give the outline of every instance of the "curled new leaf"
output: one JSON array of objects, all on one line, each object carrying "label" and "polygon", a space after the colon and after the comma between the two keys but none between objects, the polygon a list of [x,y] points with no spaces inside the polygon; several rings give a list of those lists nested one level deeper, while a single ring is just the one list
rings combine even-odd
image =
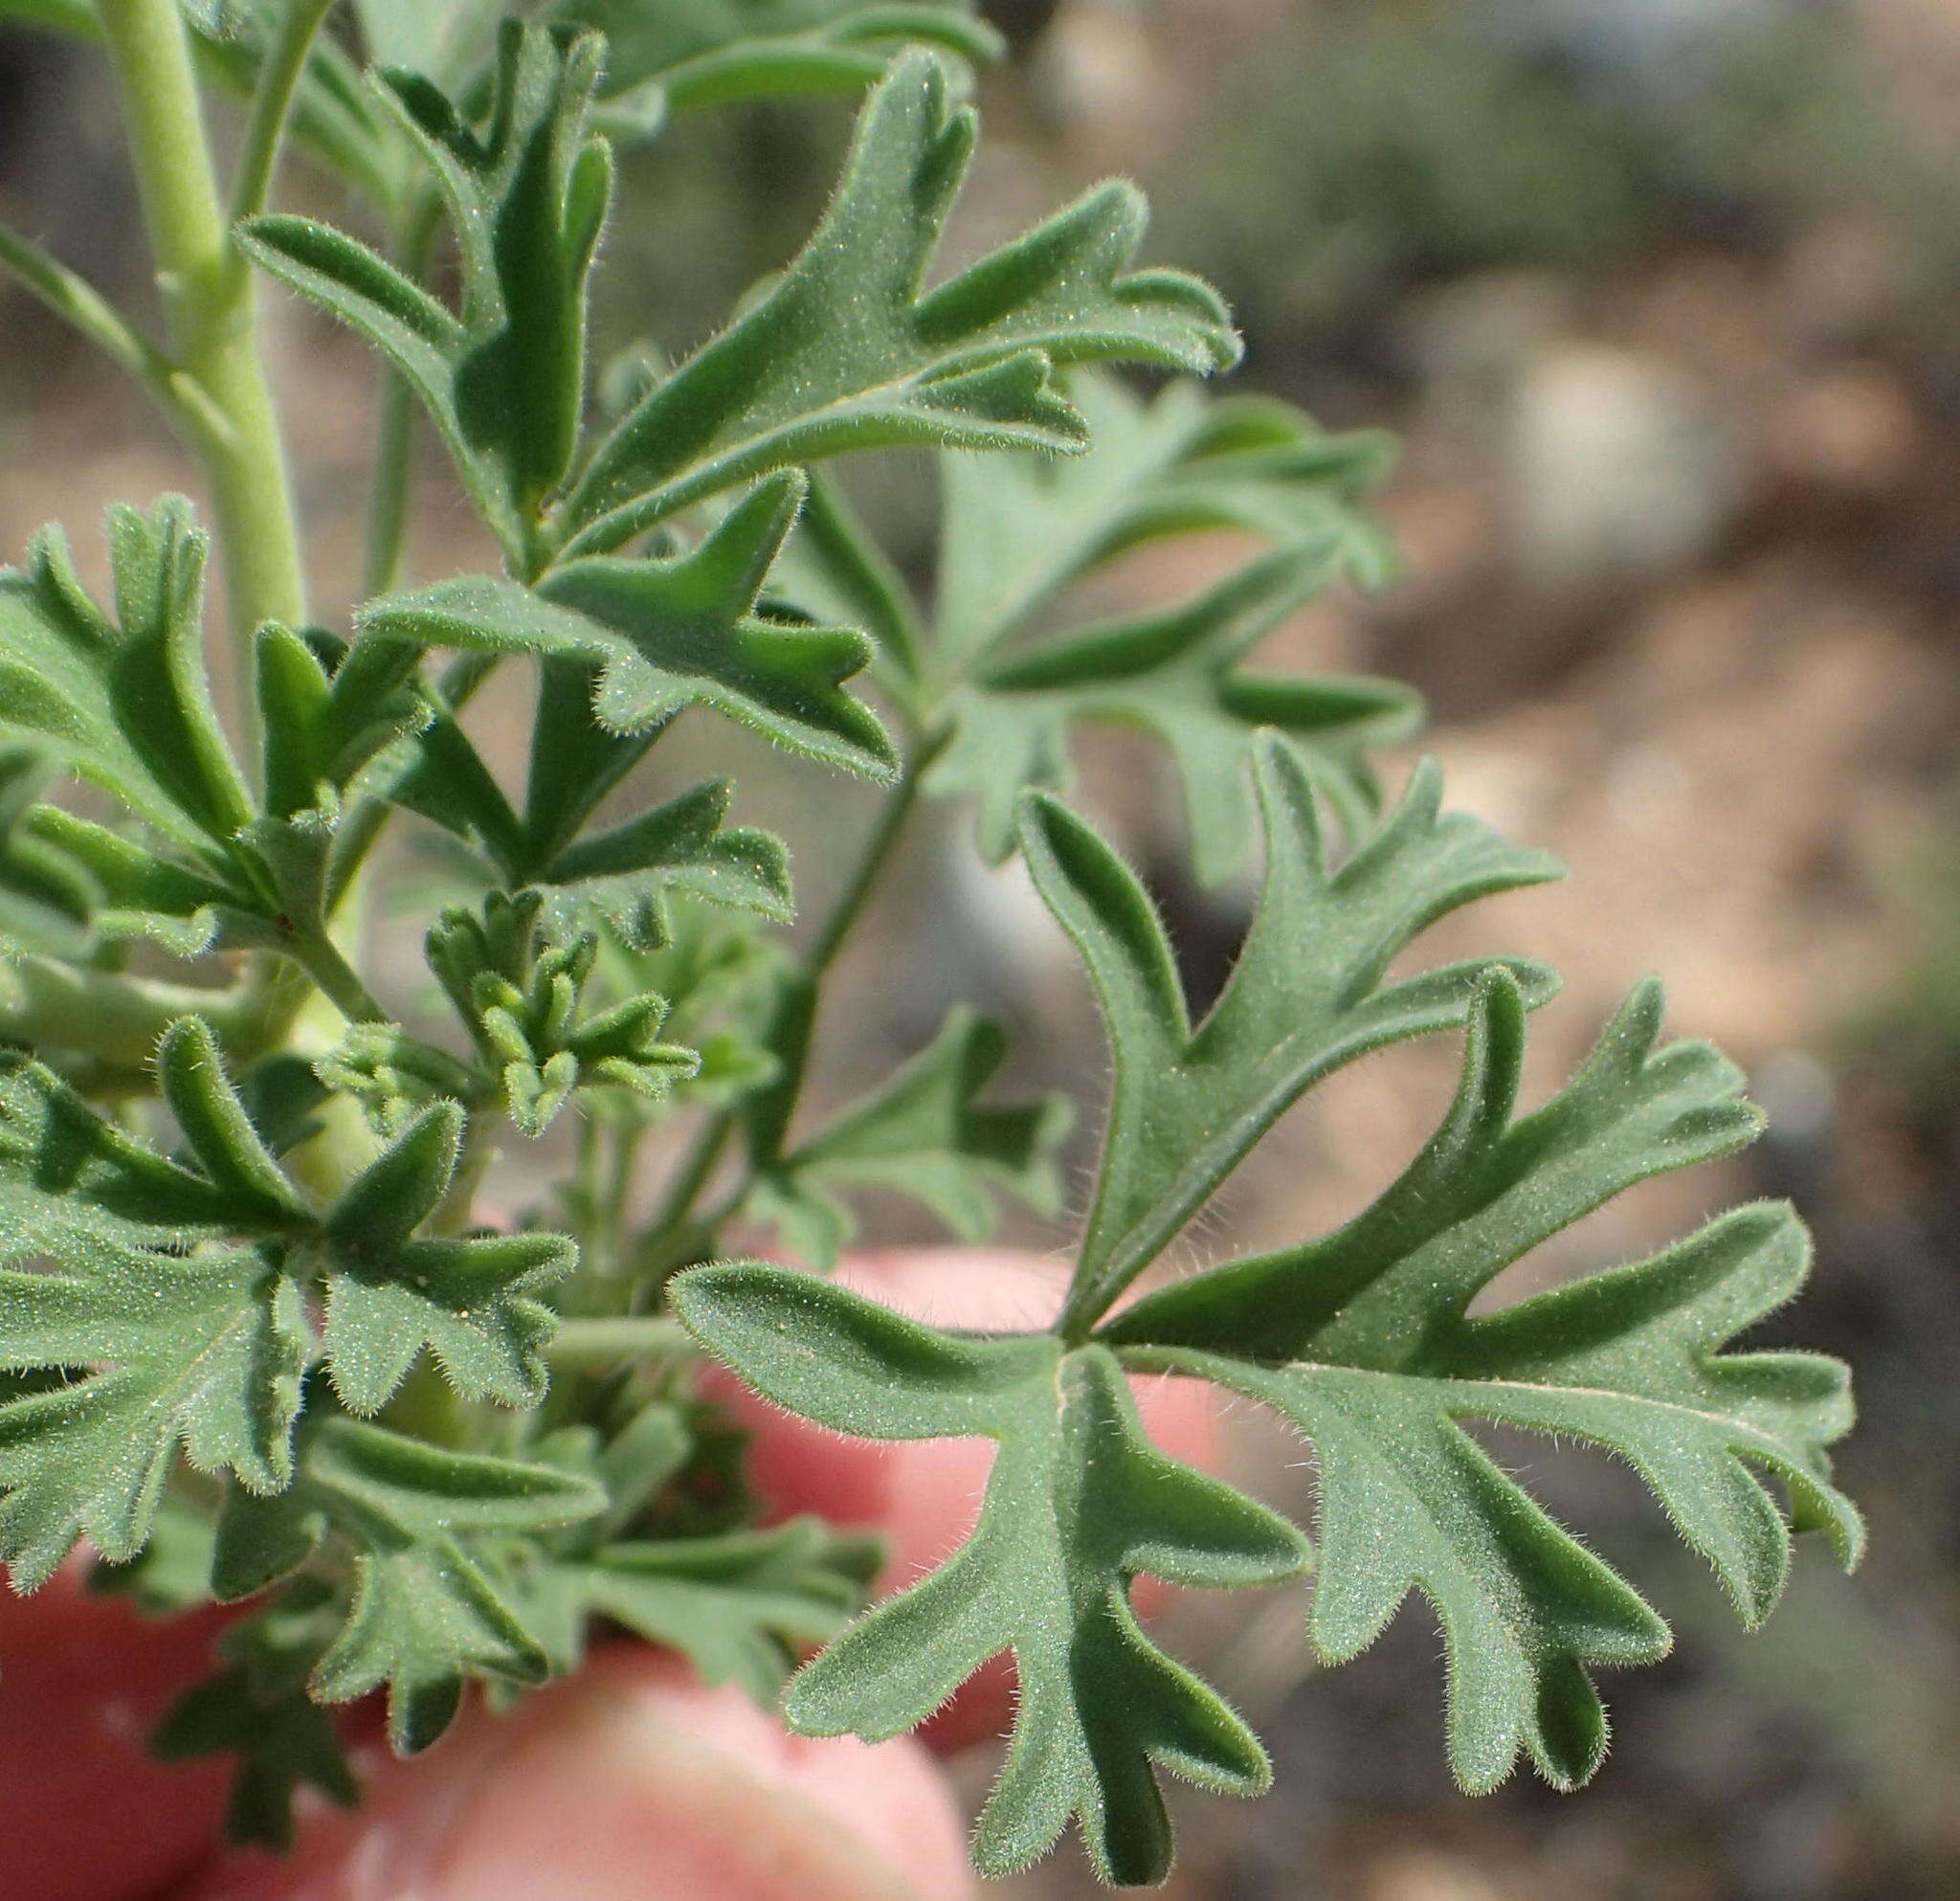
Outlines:
[{"label": "curled new leaf", "polygon": [[540,1135],[575,1090],[611,1085],[657,1100],[699,1068],[698,1053],[659,1040],[668,1006],[663,998],[646,992],[596,1009],[586,1001],[598,946],[591,933],[557,937],[542,927],[543,899],[531,892],[511,901],[494,893],[479,913],[453,907],[431,928],[428,960],[467,1027],[498,1098],[525,1135]]}]

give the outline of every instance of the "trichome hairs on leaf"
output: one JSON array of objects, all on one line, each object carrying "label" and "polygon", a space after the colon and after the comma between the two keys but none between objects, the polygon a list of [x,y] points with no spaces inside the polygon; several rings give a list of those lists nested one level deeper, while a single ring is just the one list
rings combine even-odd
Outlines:
[{"label": "trichome hairs on leaf", "polygon": [[[1173,1851],[1158,1774],[1253,1795],[1272,1772],[1245,1719],[1147,1632],[1130,1600],[1138,1577],[1248,1588],[1316,1573],[1306,1640],[1328,1662],[1365,1649],[1414,1591],[1443,1626],[1451,1770],[1475,1792],[1526,1760],[1561,1789],[1594,1773],[1607,1734],[1592,1673],[1665,1653],[1661,1617],[1493,1461],[1466,1427],[1494,1421],[1622,1457],[1752,1625],[1772,1609],[1802,1531],[1854,1563],[1861,1532],[1826,1460],[1851,1418],[1842,1367],[1732,1343],[1801,1285],[1809,1243],[1788,1207],[1743,1207],[1656,1255],[1472,1317],[1470,1305],[1506,1267],[1639,1180],[1730,1152],[1758,1130],[1736,1071],[1705,1044],[1663,1040],[1659,988],[1638,989],[1570,1082],[1539,1107],[1519,1100],[1526,1025],[1558,980],[1522,955],[1422,964],[1430,925],[1559,868],[1447,806],[1433,765],[1392,791],[1376,762],[1423,714],[1397,682],[1267,671],[1260,643],[1322,593],[1394,572],[1370,500],[1391,463],[1385,441],[1207,384],[1239,353],[1228,312],[1195,278],[1136,263],[1146,214],[1133,186],[1105,183],[951,275],[935,262],[974,148],[970,76],[998,47],[966,5],[819,0],[705,10],[683,0],[446,1],[34,10],[105,42],[128,103],[145,199],[168,323],[155,339],[38,246],[0,232],[0,260],[152,394],[204,470],[212,526],[174,496],[113,511],[100,598],[53,527],[0,582],[0,1558],[25,1593],[88,1547],[97,1583],[160,1613],[237,1604],[208,1677],[162,1723],[162,1755],[234,1758],[233,1833],[284,1846],[299,1790],[359,1798],[327,1710],[381,1690],[397,1752],[434,1745],[475,1687],[499,1704],[577,1666],[596,1636],[630,1631],[823,1733],[899,1734],[1011,1650],[1021,1696],[974,1852],[990,1873],[1039,1858],[1073,1823],[1106,1880],[1160,1881]],[[905,1318],[825,1278],[857,1238],[865,1192],[903,1197],[962,1241],[985,1241],[1008,1203],[1054,1219],[1075,1105],[1003,1088],[1009,1032],[963,1001],[883,1079],[823,1117],[803,1097],[835,1037],[825,983],[909,816],[948,798],[988,861],[1018,857],[1080,963],[1111,1053],[1096,1167],[1056,1311],[1023,1332],[958,1332]],[[621,203],[614,154],[750,100],[844,95],[857,123],[833,196],[808,241],[700,349],[594,389],[590,306],[609,223],[663,210]],[[1332,1231],[1140,1287],[1292,1104],[1379,1048],[1460,1038],[1461,1085],[1430,1142],[1372,1204]],[[805,1419],[874,1440],[986,1436],[996,1449],[977,1526],[935,1573],[867,1610],[877,1551],[813,1518],[762,1525],[736,1435],[697,1378],[707,1355]],[[384,392],[366,588],[343,625],[317,625],[252,310],[256,272],[370,344]],[[1198,878],[1260,877],[1253,921],[1223,994],[1199,1016],[1140,879],[1070,802],[1079,733],[1101,723],[1142,729],[1177,781]],[[679,724],[782,748],[821,811],[834,773],[883,801],[833,909],[795,929],[790,848],[660,743]],[[1130,1381],[1171,1373],[1271,1410],[1313,1444],[1320,1500],[1306,1528],[1151,1443]],[[498,556],[484,570],[401,584],[408,447],[424,418]],[[835,465],[884,449],[930,453],[941,508],[932,585],[922,593],[859,517]],[[1144,542],[1233,529],[1234,564],[1187,597],[1085,621],[1080,585]],[[191,92],[131,55],[136,15],[248,103],[225,214]],[[352,231],[270,205],[285,138],[348,193]],[[468,704],[500,667],[534,684],[521,758],[479,743]],[[423,979],[376,966],[366,928],[382,902],[417,911]],[[549,1195],[518,1206],[500,1152],[558,1167]],[[241,716],[222,718],[212,653],[229,638]],[[377,845],[412,829],[429,849],[415,877]],[[204,600],[213,539],[229,578],[228,616]]]}]

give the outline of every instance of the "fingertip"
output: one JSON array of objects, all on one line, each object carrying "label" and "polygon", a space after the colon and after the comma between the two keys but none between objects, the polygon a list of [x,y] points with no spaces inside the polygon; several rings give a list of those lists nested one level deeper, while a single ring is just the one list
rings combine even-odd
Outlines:
[{"label": "fingertip", "polygon": [[147,1734],[181,1691],[209,1672],[222,1616],[204,1612],[167,1620],[145,1620],[124,1599],[91,1597],[82,1584],[85,1566],[71,1564],[30,1599],[14,1598],[0,1585],[0,1783],[12,1821],[0,1865],[0,1901],[123,1901],[196,1866],[219,1832],[227,1781],[220,1764],[162,1765],[145,1752]]},{"label": "fingertip", "polygon": [[579,1676],[538,1694],[504,1719],[473,1711],[457,1733],[421,1762],[381,1764],[357,1816],[314,1818],[291,1862],[235,1856],[207,1872],[179,1901],[967,1901],[973,1891],[959,1816],[927,1756],[915,1744],[796,1738],[733,1689],[704,1689],[676,1661],[641,1646],[623,1644],[598,1655]]}]

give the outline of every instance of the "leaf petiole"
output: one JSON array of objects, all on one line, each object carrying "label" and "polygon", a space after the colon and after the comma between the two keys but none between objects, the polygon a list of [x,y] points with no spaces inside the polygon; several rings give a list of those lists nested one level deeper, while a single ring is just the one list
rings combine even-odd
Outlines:
[{"label": "leaf petiole", "polygon": [[0,225],[0,267],[102,352],[113,363],[151,393],[176,427],[185,428],[189,421],[181,374],[167,353],[141,334],[99,290],[25,235]]},{"label": "leaf petiole", "polygon": [[337,0],[289,0],[260,67],[236,166],[230,213],[234,225],[264,209],[275,175],[299,86],[318,34]]},{"label": "leaf petiole", "polygon": [[700,1347],[688,1330],[678,1320],[649,1316],[605,1316],[562,1320],[545,1349],[546,1360],[559,1365],[608,1365],[630,1359],[700,1355]]},{"label": "leaf petiole", "polygon": [[[947,742],[949,730],[941,727],[925,737],[887,794],[848,880],[786,985],[773,1026],[761,1040],[781,1064],[779,1077],[761,1097],[748,1102],[746,1119],[732,1109],[720,1110],[702,1127],[647,1232],[642,1257],[666,1267],[677,1264],[691,1251],[711,1241],[715,1229],[740,1206],[756,1174],[778,1156],[802,1088],[810,1056],[816,988],[857,925],[903,832],[918,798],[924,775]],[[726,1147],[743,1119],[749,1125],[750,1151],[743,1177],[706,1219],[691,1219],[693,1209],[713,1175]]]}]

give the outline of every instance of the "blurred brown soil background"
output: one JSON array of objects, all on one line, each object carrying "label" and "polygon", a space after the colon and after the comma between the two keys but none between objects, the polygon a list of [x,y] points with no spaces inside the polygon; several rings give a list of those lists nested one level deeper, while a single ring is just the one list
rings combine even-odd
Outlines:
[{"label": "blurred brown soil background", "polygon": [[[1849,1582],[1811,1550],[1771,1627],[1748,1641],[1625,1472],[1518,1440],[1501,1453],[1679,1621],[1677,1657],[1610,1689],[1619,1747],[1592,1791],[1561,1799],[1524,1779],[1476,1803],[1454,1794],[1441,1758],[1438,1639],[1419,1605],[1367,1657],[1334,1673],[1310,1665],[1301,1592],[1185,1599],[1170,1627],[1270,1740],[1279,1786],[1261,1804],[1176,1797],[1186,1845],[1170,1894],[1195,1901],[1949,1901],[1960,1877],[1960,7],[1951,0],[1016,0],[991,8],[1018,50],[985,88],[989,134],[953,249],[979,248],[1104,171],[1139,175],[1158,207],[1153,255],[1212,274],[1243,316],[1249,384],[1303,402],[1331,424],[1393,426],[1406,451],[1387,502],[1409,574],[1378,598],[1332,598],[1274,639],[1265,660],[1395,673],[1426,692],[1454,800],[1570,862],[1569,883],[1481,906],[1443,939],[1545,956],[1569,981],[1537,1026],[1534,1084],[1554,1086],[1640,975],[1666,975],[1675,1032],[1712,1036],[1748,1068],[1773,1133],[1738,1162],[1629,1195],[1529,1264],[1519,1288],[1660,1245],[1725,1199],[1793,1193],[1820,1238],[1813,1293],[1767,1333],[1858,1362],[1865,1420],[1842,1465],[1874,1523],[1872,1560]],[[972,861],[962,813],[939,809],[922,826],[841,977],[824,1091],[838,1098],[927,1037],[956,994],[1007,1013],[1021,1034],[1015,1079],[1099,1094],[1105,1062],[1077,974],[1021,883]],[[604,319],[612,342],[697,343],[742,286],[789,253],[818,206],[840,142],[835,111],[727,115],[634,162],[642,219],[610,238]],[[0,542],[11,557],[43,521],[66,522],[95,574],[101,504],[185,484],[184,464],[134,400],[17,294],[0,290]],[[1277,1243],[1349,1213],[1424,1140],[1452,1083],[1452,1049],[1377,1058],[1286,1121],[1177,1256],[1179,1264]],[[99,73],[88,59],[18,34],[0,37],[0,207],[133,301],[132,210]],[[358,346],[284,302],[274,316],[323,619],[344,616],[358,562],[374,378]],[[1145,864],[1203,994],[1228,967],[1248,893],[1202,894],[1183,870],[1177,809],[1147,749],[1116,734],[1086,750],[1083,799]],[[812,805],[804,770],[741,748],[746,817],[787,830],[813,909],[866,808],[847,791]],[[486,555],[429,443],[422,443],[412,569],[430,576]],[[1237,551],[1222,537],[1132,556],[1100,604],[1175,598],[1216,574]],[[862,498],[916,569],[930,536],[916,463],[854,470]],[[1240,1452],[1272,1498],[1309,1506],[1305,1455],[1247,1419]],[[659,749],[648,786],[678,784],[728,742],[703,724]],[[1089,1894],[1070,1851],[1002,1896]],[[404,984],[418,925],[384,913],[376,927]],[[876,1239],[927,1239],[902,1208],[877,1208]],[[517,683],[475,717],[519,729]],[[293,178],[301,201],[337,210],[318,181]]]}]

